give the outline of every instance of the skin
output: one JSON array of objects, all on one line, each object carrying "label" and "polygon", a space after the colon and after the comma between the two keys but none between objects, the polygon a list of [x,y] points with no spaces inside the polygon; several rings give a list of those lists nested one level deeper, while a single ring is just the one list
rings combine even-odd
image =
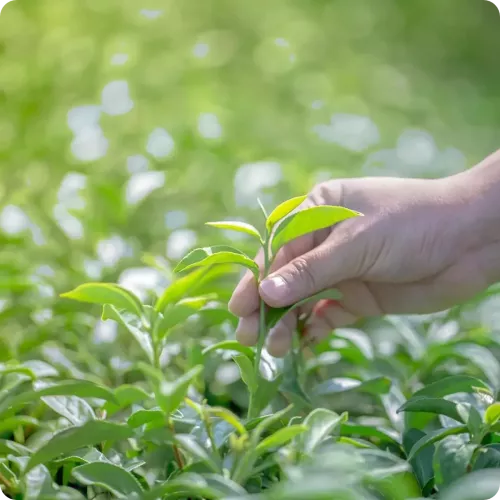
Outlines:
[{"label": "skin", "polygon": [[[236,288],[229,304],[229,310],[240,318],[236,336],[242,344],[253,345],[257,342],[260,298],[272,307],[284,307],[328,288],[338,288],[344,296],[341,302],[323,301],[286,316],[267,336],[267,350],[272,356],[283,357],[290,348],[292,336],[299,314],[313,312],[306,326],[306,334],[312,342],[322,339],[335,328],[351,325],[360,318],[394,314],[413,314],[437,312],[470,299],[500,279],[500,151],[459,175],[439,179],[359,178],[334,180],[315,186],[300,209],[323,204],[344,206],[360,212],[365,216],[348,220],[329,228],[294,240],[281,250],[276,258],[269,277],[258,285],[251,273],[246,274]],[[255,261],[262,267],[262,255],[258,254]]]}]

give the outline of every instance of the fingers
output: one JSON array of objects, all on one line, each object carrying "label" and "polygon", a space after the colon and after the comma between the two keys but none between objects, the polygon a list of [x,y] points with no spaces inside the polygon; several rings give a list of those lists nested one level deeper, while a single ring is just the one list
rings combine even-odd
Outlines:
[{"label": "fingers", "polygon": [[248,316],[240,319],[239,323],[236,330],[236,337],[239,342],[244,345],[248,346],[252,346],[256,344],[258,339],[259,325],[259,312],[251,314],[252,315]]},{"label": "fingers", "polygon": [[342,223],[324,242],[311,250],[300,255],[262,281],[259,287],[259,292],[262,298],[272,307],[284,307],[311,296],[323,290],[333,287],[340,282],[357,278],[370,267],[376,254],[373,248],[368,247],[362,229],[363,225],[354,219]]}]

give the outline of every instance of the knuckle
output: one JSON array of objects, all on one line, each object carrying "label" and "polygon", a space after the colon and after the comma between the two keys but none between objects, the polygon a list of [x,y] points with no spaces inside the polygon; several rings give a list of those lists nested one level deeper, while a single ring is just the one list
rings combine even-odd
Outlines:
[{"label": "knuckle", "polygon": [[314,274],[311,270],[310,266],[307,260],[303,257],[297,257],[292,263],[292,273],[298,277],[301,283],[301,287],[304,287],[308,290],[313,290],[316,288],[317,280]]}]

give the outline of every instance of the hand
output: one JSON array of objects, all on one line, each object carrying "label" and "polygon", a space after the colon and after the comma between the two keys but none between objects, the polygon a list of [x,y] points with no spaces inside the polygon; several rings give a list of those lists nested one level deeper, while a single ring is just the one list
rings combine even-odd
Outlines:
[{"label": "hand", "polygon": [[[257,342],[260,296],[272,307],[287,306],[325,289],[336,288],[344,295],[339,303],[328,301],[315,305],[306,329],[307,335],[314,340],[322,339],[335,328],[353,324],[358,318],[391,314],[412,314],[436,312],[468,299],[488,286],[496,276],[491,270],[500,266],[500,236],[489,238],[489,233],[476,220],[467,185],[460,175],[446,179],[432,180],[390,178],[366,178],[335,180],[316,186],[300,208],[316,205],[340,205],[361,212],[364,216],[345,221],[329,229],[310,234],[292,241],[278,253],[268,277],[258,286],[252,274],[248,272],[238,285],[228,307],[240,320],[237,331],[237,340],[246,345],[253,345]],[[310,307],[289,314],[268,334],[267,349],[272,356],[281,357],[289,350],[299,314],[312,311]],[[255,260],[262,268],[262,254]]]}]

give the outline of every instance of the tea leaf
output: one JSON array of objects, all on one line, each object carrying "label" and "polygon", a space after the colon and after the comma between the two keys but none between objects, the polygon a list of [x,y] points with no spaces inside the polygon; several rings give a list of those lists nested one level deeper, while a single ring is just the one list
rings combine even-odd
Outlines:
[{"label": "tea leaf", "polygon": [[292,425],[281,429],[276,432],[259,443],[256,448],[256,452],[259,454],[263,454],[273,448],[279,447],[287,443],[297,436],[307,431],[308,427],[302,424],[297,425]]},{"label": "tea leaf", "polygon": [[449,436],[461,434],[469,432],[467,426],[457,426],[453,427],[444,429],[439,429],[435,431],[431,431],[414,444],[409,453],[408,460],[412,460],[416,454],[426,447],[439,441]]},{"label": "tea leaf", "polygon": [[114,389],[114,393],[117,403],[109,402],[106,403],[103,408],[109,415],[111,415],[124,408],[133,404],[150,399],[151,395],[139,386],[125,384]]},{"label": "tea leaf", "polygon": [[133,436],[133,432],[128,426],[108,421],[96,420],[92,420],[80,426],[67,428],[57,433],[46,443],[33,453],[26,466],[26,472],[41,463],[47,463],[65,453],[87,446],[93,446],[104,441],[116,441],[130,438]]},{"label": "tea leaf", "polygon": [[96,419],[96,416],[91,406],[83,399],[73,396],[50,396],[41,398],[44,403],[55,412],[68,420],[72,425],[81,425],[90,420]]},{"label": "tea leaf", "polygon": [[492,444],[480,448],[477,452],[477,458],[474,464],[473,470],[477,470],[489,468],[500,468],[500,444]]},{"label": "tea leaf", "polygon": [[477,388],[486,390],[491,393],[490,387],[485,383],[479,379],[465,375],[455,375],[444,378],[426,386],[412,395],[413,398],[421,396],[432,397],[442,397],[460,392],[475,393]]},{"label": "tea leaf", "polygon": [[[424,494],[428,493],[434,487],[434,472],[432,462],[435,450],[435,446],[432,444],[427,446],[409,460],[417,479]],[[403,446],[406,454],[408,457],[414,445],[427,436],[424,432],[418,429],[410,429],[403,434]]]},{"label": "tea leaf", "polygon": [[361,213],[342,207],[322,205],[324,206],[316,206],[304,209],[286,217],[278,226],[272,239],[272,250],[274,254],[283,246],[292,240],[309,233],[326,228],[350,218],[361,216]]},{"label": "tea leaf", "polygon": [[310,413],[304,420],[304,424],[308,429],[296,440],[297,444],[306,454],[312,454],[315,450],[324,440],[335,432],[340,431],[340,426],[347,421],[348,416],[345,412],[341,415],[323,408],[317,408]]},{"label": "tea leaf", "polygon": [[313,301],[317,301],[325,299],[340,300],[342,299],[342,294],[338,290],[332,289],[328,289],[330,290],[325,290],[305,299],[301,300],[290,306],[281,308],[268,308],[266,316],[268,327],[269,329],[273,327],[289,312],[304,305],[309,302]]},{"label": "tea leaf", "polygon": [[206,225],[222,229],[245,233],[254,237],[258,239],[258,241],[262,243],[262,238],[258,230],[253,226],[247,223],[236,221],[217,221],[215,222],[210,222],[206,223]]},{"label": "tea leaf", "polygon": [[72,291],[61,294],[61,297],[83,302],[103,305],[108,304],[113,306],[119,309],[123,309],[140,317],[143,313],[142,304],[134,294],[118,285],[110,283],[87,283],[79,286]]},{"label": "tea leaf", "polygon": [[142,495],[143,489],[137,479],[129,472],[117,465],[111,463],[101,462],[93,462],[73,468],[72,475],[81,483],[85,485],[96,485],[101,487],[112,493],[115,497],[128,499],[133,495]]},{"label": "tea leaf", "polygon": [[417,397],[413,397],[405,403],[402,407],[398,409],[398,413],[407,411],[408,412],[417,412],[430,413],[447,416],[462,423],[467,423],[458,412],[456,403],[443,399],[439,398]]},{"label": "tea leaf", "polygon": [[496,423],[500,421],[500,402],[498,402],[493,404],[488,407],[485,413],[484,419],[485,423],[491,426],[495,425]]},{"label": "tea leaf", "polygon": [[112,305],[107,305],[103,305],[102,320],[114,320],[126,328],[132,335],[146,355],[148,360],[153,364],[154,358],[152,341],[147,331],[145,331],[144,326],[138,318],[127,312],[120,312]]},{"label": "tea leaf", "polygon": [[242,435],[246,435],[247,431],[243,424],[240,421],[237,415],[236,415],[229,410],[223,407],[207,407],[206,412],[215,417],[221,418],[232,426]]},{"label": "tea leaf", "polygon": [[38,420],[34,418],[29,416],[18,415],[16,416],[1,420],[0,423],[0,434],[17,429],[19,427],[29,426],[32,427],[38,427],[40,424]]},{"label": "tea leaf", "polygon": [[161,410],[157,409],[140,409],[132,414],[127,420],[127,424],[132,428],[140,427],[141,425],[148,424],[152,422],[156,422],[161,423],[165,421],[165,414]]},{"label": "tea leaf", "polygon": [[219,246],[207,247],[195,249],[182,259],[174,270],[176,273],[188,270],[198,266],[204,266],[218,264],[236,264],[241,265],[251,270],[258,280],[260,271],[258,265],[249,257],[242,252],[232,247],[221,245]]},{"label": "tea leaf", "polygon": [[242,380],[246,384],[248,388],[251,393],[255,393],[258,388],[258,384],[255,375],[253,366],[249,358],[243,355],[232,356],[235,362],[236,362],[239,368]]},{"label": "tea leaf", "polygon": [[384,431],[375,427],[367,425],[363,425],[347,422],[343,422],[340,427],[340,434],[344,436],[354,436],[366,438],[375,438],[383,442],[387,442],[397,446],[402,445],[398,441],[396,437],[389,434],[389,431]]},{"label": "tea leaf", "polygon": [[467,444],[458,436],[448,436],[440,442],[436,447],[433,460],[435,475],[435,483],[440,486],[445,486],[453,482],[458,479],[466,473],[473,454],[475,449],[474,445]]},{"label": "tea leaf", "polygon": [[278,222],[303,203],[307,199],[308,195],[302,195],[304,196],[295,197],[287,200],[276,207],[267,218],[266,226],[269,233],[277,222]]},{"label": "tea leaf", "polygon": [[193,436],[186,434],[177,434],[175,437],[175,442],[193,458],[206,464],[212,471],[216,472],[220,472],[218,466],[210,456],[206,449],[201,446],[196,440]]},{"label": "tea leaf", "polygon": [[202,354],[206,355],[214,351],[219,350],[237,351],[243,354],[250,359],[253,360],[255,356],[254,351],[249,347],[243,345],[237,341],[226,340],[211,345],[202,350]]},{"label": "tea leaf", "polygon": [[158,398],[158,402],[165,413],[170,414],[178,408],[185,398],[189,388],[193,381],[203,370],[203,366],[199,365],[193,368],[183,375],[174,381],[163,381],[160,385]]}]

